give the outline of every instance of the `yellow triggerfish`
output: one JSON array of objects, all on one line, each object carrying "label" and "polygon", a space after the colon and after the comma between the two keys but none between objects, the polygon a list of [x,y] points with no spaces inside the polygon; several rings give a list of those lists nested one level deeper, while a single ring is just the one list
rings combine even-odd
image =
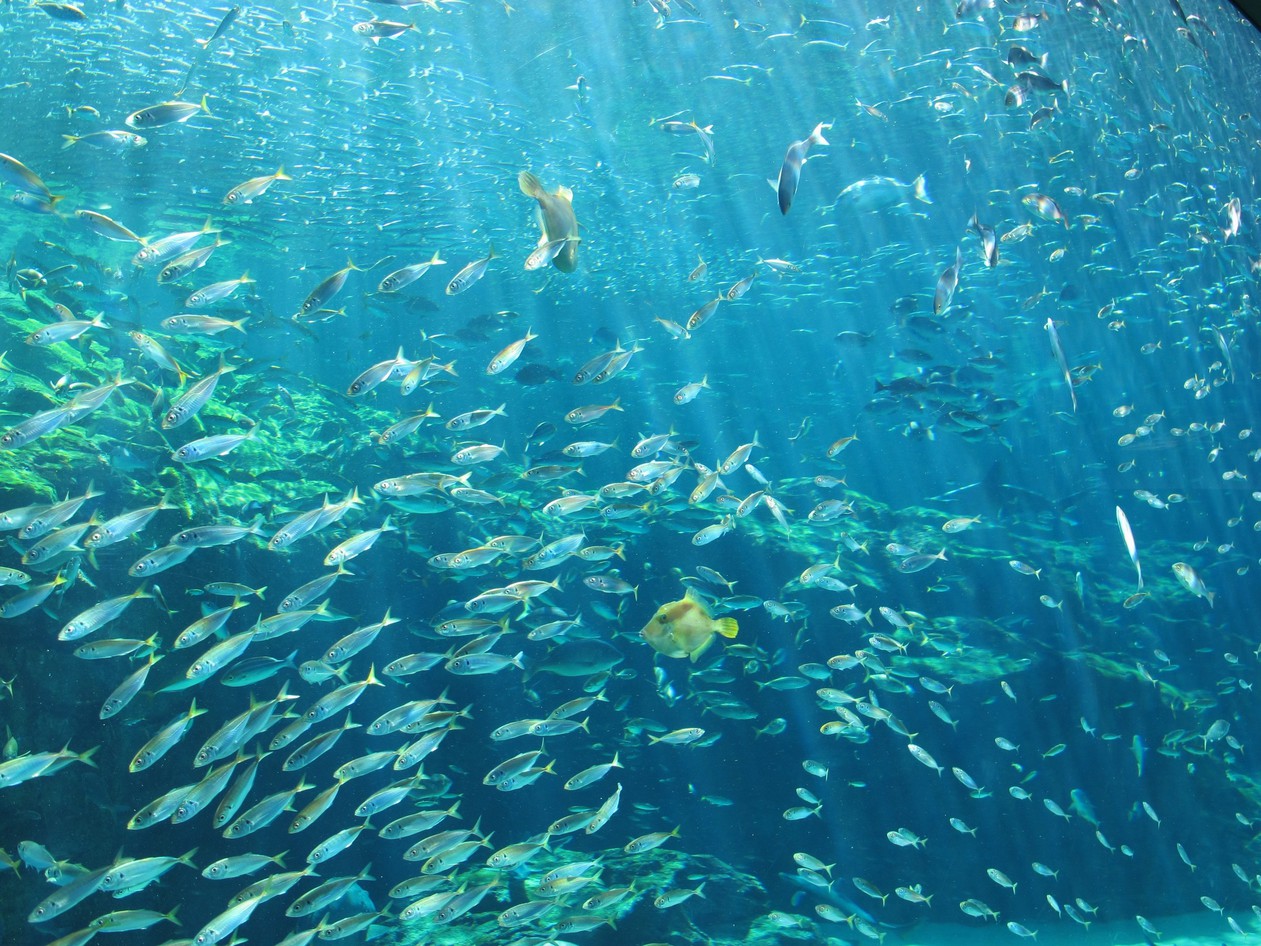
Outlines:
[{"label": "yellow triggerfish", "polygon": [[729,639],[737,637],[738,622],[732,617],[713,619],[704,604],[689,593],[684,598],[662,605],[641,631],[641,635],[655,650],[668,657],[688,657],[693,663],[708,649],[717,634]]}]

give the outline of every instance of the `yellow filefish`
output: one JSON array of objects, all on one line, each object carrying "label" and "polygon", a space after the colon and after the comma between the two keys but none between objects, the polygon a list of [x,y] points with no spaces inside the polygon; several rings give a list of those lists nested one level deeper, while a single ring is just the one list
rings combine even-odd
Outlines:
[{"label": "yellow filefish", "polygon": [[688,592],[684,598],[662,605],[641,631],[641,635],[655,650],[668,657],[688,657],[693,663],[708,649],[717,634],[730,639],[737,637],[738,625],[734,618],[726,617],[715,620],[702,603]]},{"label": "yellow filefish", "polygon": [[538,178],[528,171],[521,171],[518,177],[519,186],[523,194],[536,200],[539,204],[538,219],[542,232],[538,244],[539,248],[561,241],[560,248],[551,259],[554,266],[562,272],[574,272],[579,241],[578,224],[572,205],[573,194],[567,187],[559,186],[554,193],[548,193]]}]

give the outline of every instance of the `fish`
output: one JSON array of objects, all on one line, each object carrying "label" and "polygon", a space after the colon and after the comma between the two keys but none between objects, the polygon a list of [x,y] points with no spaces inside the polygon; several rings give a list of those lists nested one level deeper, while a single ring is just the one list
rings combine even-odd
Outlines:
[{"label": "fish", "polygon": [[121,152],[144,147],[149,143],[145,137],[132,132],[120,130],[104,130],[82,135],[63,134],[63,149],[70,148],[78,144],[83,143],[89,146],[106,150]]},{"label": "fish", "polygon": [[[167,263],[158,274],[157,281],[161,283],[176,281],[203,267],[220,247],[227,245],[227,242],[217,237],[215,243],[210,246],[181,252]],[[201,233],[188,236],[189,243],[196,242]],[[157,253],[144,257],[145,261],[158,259]],[[173,240],[168,246],[178,247],[180,243]],[[144,249],[136,254],[136,258],[141,258]]]},{"label": "fish", "polygon": [[132,256],[132,264],[137,267],[143,267],[154,263],[163,262],[186,252],[205,235],[219,233],[211,225],[211,220],[207,219],[201,230],[186,231],[168,235],[148,242]]},{"label": "fish", "polygon": [[[241,287],[255,282],[246,271],[239,277],[214,283],[197,290],[186,299],[184,304],[186,308],[204,308],[230,297]],[[187,330],[190,324],[189,316],[176,316],[163,321],[163,326]],[[239,328],[244,319],[237,323],[226,323]],[[214,334],[213,331],[205,334]]]},{"label": "fish", "polygon": [[549,673],[565,677],[588,677],[610,670],[623,662],[625,658],[621,651],[606,642],[592,639],[565,641],[550,649],[542,657],[533,658],[527,655],[526,662],[526,678],[542,673]]},{"label": "fish", "polygon": [[51,201],[53,196],[46,184],[33,172],[19,160],[9,155],[0,153],[0,180],[26,193]]},{"label": "fish", "polygon": [[[215,336],[230,329],[246,334],[245,324],[249,321],[249,317],[233,320],[198,314],[187,313],[166,318],[160,323],[162,328],[173,333],[200,336]],[[239,282],[233,279],[233,283]]]},{"label": "fish", "polygon": [[161,423],[162,429],[167,430],[173,429],[187,422],[197,415],[204,406],[213,398],[219,382],[224,375],[237,370],[237,366],[228,364],[222,360],[216,371],[198,380],[171,402],[171,406],[163,415]]},{"label": "fish", "polygon": [[1128,518],[1122,508],[1118,505],[1115,510],[1118,527],[1122,535],[1127,551],[1136,570],[1137,582],[1137,590],[1141,591],[1143,587],[1143,579],[1136,544]]},{"label": "fish", "polygon": [[447,295],[456,295],[466,291],[483,277],[489,262],[498,257],[491,243],[486,257],[467,264],[449,281],[445,290]]},{"label": "fish", "polygon": [[714,619],[707,608],[689,589],[684,598],[661,605],[640,632],[640,636],[656,651],[667,657],[688,658],[693,664],[708,650],[718,635],[731,641],[738,635],[738,624],[736,619],[728,617]]},{"label": "fish", "polygon": [[292,177],[286,174],[282,165],[272,174],[252,178],[230,189],[223,199],[224,205],[247,204],[266,193],[276,181],[291,181]]},{"label": "fish", "polygon": [[486,374],[491,375],[499,374],[506,370],[520,358],[526,344],[538,337],[530,328],[524,337],[513,342],[495,355],[487,365]]},{"label": "fish", "polygon": [[355,271],[364,271],[348,259],[347,266],[322,280],[306,297],[293,317],[295,319],[322,308],[343,289],[350,272]]},{"label": "fish", "polygon": [[83,320],[69,319],[46,326],[33,332],[26,336],[25,340],[27,344],[39,346],[51,345],[74,340],[80,338],[88,331],[95,328],[108,328],[99,315],[90,320]]},{"label": "fish", "polygon": [[778,199],[778,205],[782,215],[786,215],[791,207],[799,184],[802,169],[808,158],[808,154],[814,145],[829,145],[822,133],[832,128],[832,123],[818,123],[806,139],[794,142],[788,147],[775,185]]},{"label": "fish", "polygon": [[908,201],[913,200],[926,204],[933,204],[927,193],[924,177],[920,174],[909,185],[891,177],[879,176],[858,180],[847,186],[838,195],[837,206],[851,208],[860,212],[868,213],[894,209],[909,209]]},{"label": "fish", "polygon": [[356,34],[367,37],[374,45],[379,43],[382,39],[393,38],[407,31],[416,29],[416,24],[375,19],[356,23],[352,28]]},{"label": "fish", "polygon": [[[1168,913],[1168,892],[1143,871],[1156,855],[1250,883],[1252,808],[1226,803],[1248,787],[1248,635],[1214,634],[1215,600],[1247,601],[1255,575],[1258,433],[1251,415],[1257,198],[1244,183],[1257,112],[1228,67],[1255,35],[1236,18],[1085,2],[1083,13],[964,0],[942,16],[832,16],[828,6],[653,0],[609,5],[576,32],[513,4],[380,0],[356,16],[184,5],[42,3],[3,19],[8,142],[0,312],[13,342],[2,356],[0,615],[13,642],[0,659],[0,796],[11,803],[5,897],[29,913],[4,916],[6,940],[80,944],[112,929],[165,938],[172,905],[190,942],[439,939],[719,939],[728,926],[796,938],[880,940],[933,898],[1032,939],[1039,900],[983,904],[984,867],[1047,892],[1056,915],[1088,925],[1096,908],[1061,892],[1110,878],[1132,917]],[[822,102],[852,109],[809,181],[837,200],[803,208],[801,168],[822,149],[780,135]],[[655,648],[642,630],[664,599],[740,625]],[[1058,828],[1088,841],[1056,877],[1054,843],[1017,851],[1003,834],[1055,842]],[[1131,589],[1096,497],[1110,493],[1140,590]],[[780,155],[776,204],[795,218],[782,232],[755,171]],[[916,802],[894,816],[887,786],[917,778]],[[644,104],[665,98],[689,109],[645,125]],[[522,266],[464,265],[491,243]],[[1215,889],[1192,894],[1242,936]],[[383,270],[328,267],[369,253]],[[519,200],[524,166],[541,179]]]},{"label": "fish", "polygon": [[1073,413],[1077,413],[1077,398],[1072,374],[1069,368],[1054,320],[1049,317],[1044,327],[1047,331],[1055,360],[1068,387]]},{"label": "fish", "polygon": [[210,37],[203,39],[198,38],[194,41],[204,49],[208,47],[216,41],[226,35],[241,13],[241,6],[231,6],[224,14]]},{"label": "fish", "polygon": [[199,114],[211,115],[207,101],[207,97],[203,96],[199,103],[192,103],[177,101],[166,102],[140,109],[127,116],[124,123],[129,127],[135,129],[152,129],[185,122]]},{"label": "fish", "polygon": [[143,245],[147,243],[147,239],[139,236],[122,224],[101,213],[84,209],[75,210],[75,216],[82,220],[89,229],[107,239],[120,242],[133,242]]},{"label": "fish", "polygon": [[[573,273],[577,266],[577,253],[580,240],[579,227],[572,205],[573,194],[567,187],[561,186],[551,193],[547,192],[539,179],[527,169],[518,174],[518,185],[522,194],[535,200],[538,204],[537,217],[541,233],[536,252],[550,246],[555,248],[550,252],[550,263],[563,273]],[[526,269],[539,268],[549,261],[540,259],[533,268],[527,261]]]},{"label": "fish", "polygon": [[975,232],[981,240],[982,246],[982,256],[986,266],[991,268],[999,264],[999,241],[995,229],[991,226],[981,223],[976,212],[974,212],[968,223],[968,230]]},{"label": "fish", "polygon": [[1037,216],[1044,220],[1061,223],[1068,230],[1069,222],[1057,202],[1052,198],[1043,194],[1034,193],[1025,195],[1021,201],[1025,207]]},{"label": "fish", "polygon": [[430,260],[420,263],[408,265],[390,273],[382,279],[378,286],[378,292],[385,293],[392,293],[400,291],[415,282],[433,266],[438,265],[446,265],[446,261],[440,258],[439,252],[435,251]]},{"label": "fish", "polygon": [[1216,594],[1208,589],[1201,578],[1192,566],[1183,562],[1176,562],[1172,567],[1176,578],[1179,584],[1193,595],[1205,599],[1212,608]]},{"label": "fish", "polygon": [[961,248],[957,246],[954,262],[945,269],[939,278],[934,295],[933,310],[934,314],[939,314],[948,309],[958,286],[960,273],[962,268],[962,257]]},{"label": "fish", "polygon": [[172,451],[171,458],[177,462],[185,464],[202,462],[206,460],[225,456],[258,436],[258,427],[252,427],[243,434],[224,434],[207,436],[190,441]]}]

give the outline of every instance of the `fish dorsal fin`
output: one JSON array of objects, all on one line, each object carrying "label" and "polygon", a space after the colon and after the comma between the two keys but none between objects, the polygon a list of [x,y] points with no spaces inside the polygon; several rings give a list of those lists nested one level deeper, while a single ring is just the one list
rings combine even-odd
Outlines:
[{"label": "fish dorsal fin", "polygon": [[560,184],[555,191],[555,195],[563,198],[572,203],[573,197],[572,189]]}]

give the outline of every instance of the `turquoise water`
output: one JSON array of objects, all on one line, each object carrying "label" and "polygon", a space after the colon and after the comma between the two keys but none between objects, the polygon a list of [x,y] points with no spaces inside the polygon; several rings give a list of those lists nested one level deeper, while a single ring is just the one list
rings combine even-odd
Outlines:
[{"label": "turquoise water", "polygon": [[1084,935],[1087,921],[1142,942],[1196,914],[1208,936],[1243,936],[1256,914],[1254,723],[1257,404],[1256,31],[1226,4],[781,4],[610,3],[453,3],[215,7],[48,3],[1,8],[3,141],[0,146],[3,357],[0,715],[7,732],[0,772],[0,926],[5,944],[84,943],[94,924],[136,942],[515,942],[939,941],[987,926],[1008,938]]}]

